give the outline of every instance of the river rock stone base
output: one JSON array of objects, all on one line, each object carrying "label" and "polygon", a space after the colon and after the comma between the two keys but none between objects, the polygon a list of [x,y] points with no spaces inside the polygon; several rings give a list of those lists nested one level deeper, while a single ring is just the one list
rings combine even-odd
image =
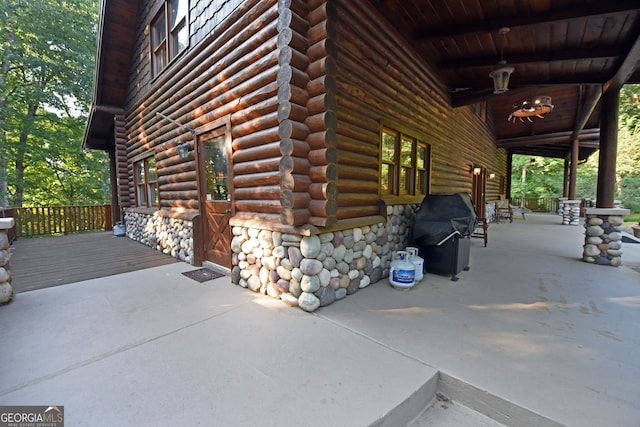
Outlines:
[{"label": "river rock stone base", "polygon": [[563,225],[579,225],[580,215],[580,208],[581,200],[564,200],[562,204],[561,212]]},{"label": "river rock stone base", "polygon": [[389,275],[392,252],[406,248],[409,232],[419,206],[409,205],[387,206],[387,222],[372,225],[308,236],[237,226],[233,227],[231,279],[233,283],[248,289],[280,299],[287,304],[311,312],[353,294]]},{"label": "river rock stone base", "polygon": [[147,214],[135,212],[125,212],[124,216],[126,228],[126,235],[131,239],[146,245],[164,253],[193,265],[194,256],[193,243],[193,226],[192,221],[175,218],[166,217],[156,214]]},{"label": "river rock stone base", "polygon": [[0,305],[9,303],[13,297],[13,290],[11,285],[10,262],[11,254],[9,251],[10,242],[8,237],[7,230],[13,227],[14,222],[13,218],[4,218],[0,220]]},{"label": "river rock stone base", "polygon": [[622,234],[624,221],[622,216],[618,215],[603,215],[587,214],[585,222],[585,243],[583,247],[583,261],[602,265],[619,266],[622,264]]}]

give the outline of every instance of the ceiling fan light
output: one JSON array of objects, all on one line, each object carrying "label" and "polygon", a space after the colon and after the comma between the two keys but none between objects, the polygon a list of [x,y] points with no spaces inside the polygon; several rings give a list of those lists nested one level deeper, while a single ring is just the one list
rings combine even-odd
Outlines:
[{"label": "ceiling fan light", "polygon": [[508,87],[510,76],[514,69],[513,67],[499,67],[488,74],[493,79],[494,87],[494,94],[498,94],[506,92],[509,90]]}]

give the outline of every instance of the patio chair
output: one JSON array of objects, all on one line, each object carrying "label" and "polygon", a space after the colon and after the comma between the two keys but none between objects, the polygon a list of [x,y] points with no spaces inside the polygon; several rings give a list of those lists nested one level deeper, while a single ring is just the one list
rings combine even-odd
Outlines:
[{"label": "patio chair", "polygon": [[511,224],[513,221],[513,210],[510,203],[510,199],[501,199],[496,202],[496,221],[499,223],[501,219],[508,219]]},{"label": "patio chair", "polygon": [[488,242],[488,222],[486,218],[477,217],[477,224],[475,229],[471,235],[471,237],[482,238],[484,241],[484,247],[486,247]]}]

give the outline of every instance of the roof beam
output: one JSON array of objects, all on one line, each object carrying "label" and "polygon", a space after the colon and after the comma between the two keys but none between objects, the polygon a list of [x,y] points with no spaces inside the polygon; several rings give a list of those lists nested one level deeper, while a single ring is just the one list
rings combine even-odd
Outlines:
[{"label": "roof beam", "polygon": [[[495,145],[499,148],[507,148],[526,147],[540,145],[544,145],[561,142],[568,142],[572,136],[572,131],[566,131],[564,132],[559,132],[512,138],[497,140]],[[595,129],[591,129],[578,135],[578,140],[586,140],[599,139],[600,132],[599,127]]]},{"label": "roof beam", "polygon": [[[620,46],[617,45],[613,46],[607,46],[591,49],[584,49],[570,48],[557,51],[550,51],[534,53],[516,53],[510,52],[507,59],[509,65],[527,64],[531,63],[561,61],[573,60],[596,59],[604,59],[615,58],[626,54],[627,50]],[[442,69],[456,69],[474,67],[496,66],[496,58],[494,54],[490,56],[460,58],[441,62],[438,67]]]},{"label": "roof beam", "polygon": [[584,98],[581,97],[582,101],[577,107],[578,112],[571,136],[571,141],[579,138],[580,134],[594,110],[602,94],[602,87],[599,85],[591,85],[586,89]]},{"label": "roof beam", "polygon": [[612,90],[619,90],[628,80],[636,70],[640,61],[640,32],[636,37],[634,42],[625,57],[621,62],[615,75],[603,85],[603,93]]},{"label": "roof beam", "polygon": [[628,11],[636,11],[638,7],[637,0],[624,0],[616,3],[601,1],[590,4],[584,4],[579,7],[573,7],[560,10],[530,14],[521,14],[482,21],[466,23],[463,25],[418,31],[413,36],[414,40],[419,41],[465,36],[486,33],[497,33],[500,28],[505,27],[513,28],[523,26],[562,21],[612,14]]}]

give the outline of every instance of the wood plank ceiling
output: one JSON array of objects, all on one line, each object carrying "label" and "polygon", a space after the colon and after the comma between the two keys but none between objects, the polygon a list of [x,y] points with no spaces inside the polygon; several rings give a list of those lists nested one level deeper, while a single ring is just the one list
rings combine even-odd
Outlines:
[{"label": "wood plank ceiling", "polygon": [[[370,0],[383,19],[387,19],[426,62],[436,69],[451,93],[451,103],[454,108],[486,100],[493,121],[498,146],[507,148],[511,153],[564,158],[569,154],[572,138],[580,140],[580,159],[584,159],[599,147],[599,100],[603,90],[615,90],[625,83],[640,83],[640,74],[637,69],[640,58],[640,2],[634,0]],[[516,103],[541,95],[551,96],[555,109],[543,119],[509,121],[508,117]],[[488,74],[497,67],[502,57],[513,70],[507,93],[493,94],[493,83]],[[501,34],[500,28],[510,28],[507,34]]]}]

